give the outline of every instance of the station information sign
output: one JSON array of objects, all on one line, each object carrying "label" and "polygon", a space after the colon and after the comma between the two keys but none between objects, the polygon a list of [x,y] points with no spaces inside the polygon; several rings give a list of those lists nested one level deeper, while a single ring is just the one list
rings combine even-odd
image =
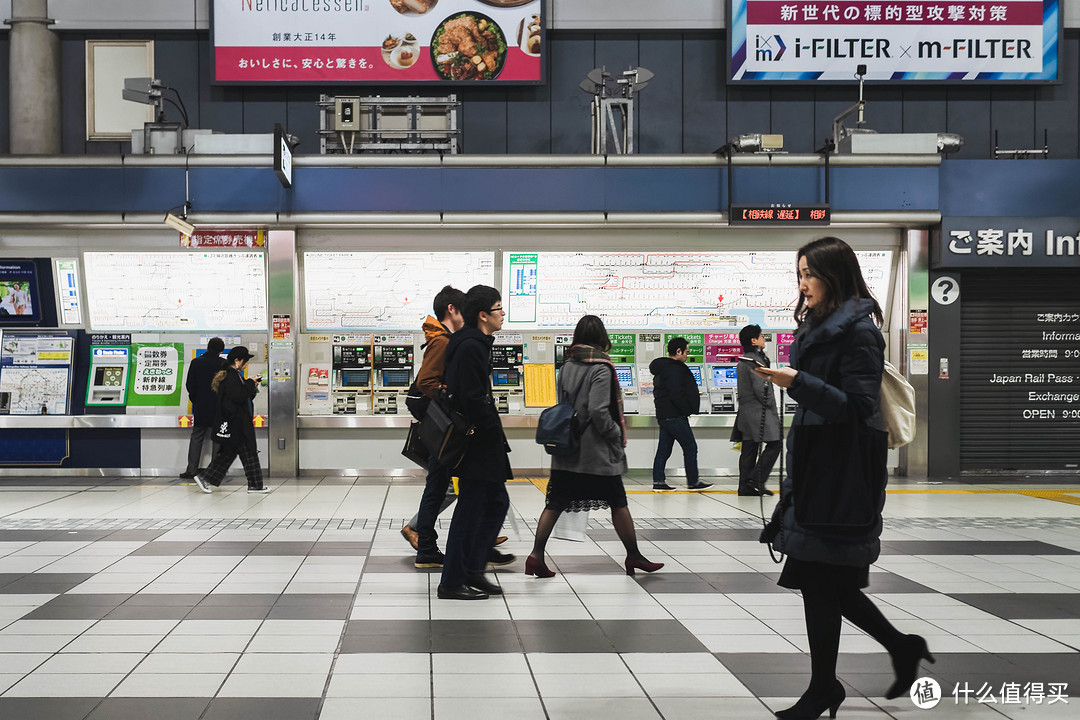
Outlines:
[{"label": "station information sign", "polygon": [[831,220],[831,214],[829,205],[786,205],[782,206],[768,205],[732,205],[729,210],[729,225],[829,225]]}]

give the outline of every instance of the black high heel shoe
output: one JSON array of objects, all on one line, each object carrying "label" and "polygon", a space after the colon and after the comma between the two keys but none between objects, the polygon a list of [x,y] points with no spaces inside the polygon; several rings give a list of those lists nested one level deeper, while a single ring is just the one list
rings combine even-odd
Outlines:
[{"label": "black high heel shoe", "polygon": [[812,688],[807,690],[794,706],[774,713],[776,717],[782,720],[814,720],[827,710],[829,710],[829,718],[835,718],[839,707],[846,698],[846,692],[842,684],[836,679],[832,688],[826,691],[817,691]]},{"label": "black high heel shoe", "polygon": [[896,679],[885,695],[885,699],[894,699],[908,693],[918,674],[920,661],[925,660],[932,664],[937,661],[929,651],[925,639],[917,634],[905,635],[899,648],[896,652],[890,652],[894,672]]}]

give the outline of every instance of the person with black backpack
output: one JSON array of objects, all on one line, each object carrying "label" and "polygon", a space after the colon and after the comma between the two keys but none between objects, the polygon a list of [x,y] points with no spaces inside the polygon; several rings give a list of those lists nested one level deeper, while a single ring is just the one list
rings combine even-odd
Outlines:
[{"label": "person with black backpack", "polygon": [[546,544],[560,514],[610,507],[614,527],[628,554],[623,564],[627,575],[633,575],[637,568],[651,573],[662,568],[664,564],[650,562],[640,552],[621,476],[627,471],[625,421],[622,408],[622,392],[616,379],[614,366],[607,353],[612,345],[602,320],[594,315],[586,315],[579,320],[558,379],[560,401],[573,404],[580,438],[576,450],[568,454],[553,454],[545,506],[537,525],[533,549],[525,562],[525,573],[544,579],[556,575],[547,567],[544,558]]},{"label": "person with black backpack", "polygon": [[[423,324],[425,339],[423,360],[415,381],[410,389],[406,402],[411,414],[419,421],[423,420],[428,405],[435,396],[443,390],[446,364],[446,349],[450,336],[464,325],[461,311],[464,305],[465,293],[447,284],[435,297],[433,303],[434,316],[428,316]],[[439,515],[457,499],[452,490],[450,470],[433,458],[429,462],[427,478],[417,514],[400,530],[417,552],[414,564],[415,568],[442,568],[444,557],[437,545],[438,536],[435,530],[435,523]]]},{"label": "person with black backpack", "polygon": [[222,369],[213,378],[211,386],[218,397],[218,410],[215,428],[215,440],[219,447],[207,469],[194,477],[194,482],[203,493],[213,493],[212,488],[219,487],[233,461],[239,456],[244,468],[249,493],[262,494],[270,492],[271,488],[264,485],[254,430],[251,400],[257,395],[262,379],[261,375],[253,379],[245,379],[241,374],[252,356],[245,346],[236,346],[230,350]]}]

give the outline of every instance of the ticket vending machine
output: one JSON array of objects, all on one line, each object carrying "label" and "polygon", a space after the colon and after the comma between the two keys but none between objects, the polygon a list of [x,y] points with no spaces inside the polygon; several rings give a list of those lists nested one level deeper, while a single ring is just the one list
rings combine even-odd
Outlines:
[{"label": "ticket vending machine", "polygon": [[91,350],[91,355],[86,402],[86,406],[123,406],[126,402],[126,394],[130,351],[130,347],[115,347],[93,346]]},{"label": "ticket vending machine", "polygon": [[406,394],[413,380],[414,358],[414,336],[410,334],[397,334],[393,335],[375,335],[373,349],[374,354],[373,363],[376,377],[373,398],[372,414],[385,414],[392,415],[408,413],[405,403]]},{"label": "ticket vending machine", "polygon": [[[711,409],[708,402],[707,391],[705,379],[705,365],[693,364],[688,363],[687,366],[690,370],[693,376],[697,386],[699,394],[699,398],[700,414],[708,414]],[[700,401],[705,399],[705,403]]]},{"label": "ticket vending machine", "polygon": [[342,342],[338,342],[336,337],[332,352],[332,372],[331,397],[333,414],[344,414],[348,415],[367,414],[370,410],[370,398],[372,383],[371,344],[357,344],[350,342],[348,338],[341,338]]},{"label": "ticket vending machine", "polygon": [[524,385],[521,368],[524,361],[524,344],[520,336],[507,338],[497,336],[492,349],[492,388],[497,412],[504,414],[510,413],[519,414],[524,410]]},{"label": "ticket vending machine", "polygon": [[[790,358],[790,347],[794,340],[794,333],[777,332],[776,335],[776,358],[778,367],[788,367]],[[783,413],[786,415],[793,415],[798,408],[798,402],[792,399],[787,392],[781,391],[783,399]]]},{"label": "ticket vending machine", "polygon": [[625,414],[639,414],[640,399],[635,367],[632,363],[618,363],[614,365],[617,379],[623,396],[623,409]]},{"label": "ticket vending machine", "polygon": [[734,414],[737,410],[737,381],[736,366],[732,364],[714,364],[709,367],[708,397],[710,411],[714,414]]}]

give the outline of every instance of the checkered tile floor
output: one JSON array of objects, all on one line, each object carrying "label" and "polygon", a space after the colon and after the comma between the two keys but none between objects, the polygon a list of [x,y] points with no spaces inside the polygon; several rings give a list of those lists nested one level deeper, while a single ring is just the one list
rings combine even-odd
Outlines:
[{"label": "checkered tile floor", "polygon": [[[775,585],[779,569],[757,541],[759,501],[735,496],[731,478],[716,479],[716,492],[655,495],[630,479],[630,503],[645,554],[668,565],[656,575],[622,575],[622,550],[606,514],[593,514],[585,542],[551,541],[548,562],[560,574],[545,581],[520,572],[543,497],[531,483],[511,483],[512,515],[504,531],[519,562],[495,573],[506,595],[477,603],[436,600],[437,571],[418,571],[398,531],[419,500],[421,480],[329,477],[289,479],[267,496],[248,496],[236,481],[209,497],[178,481],[156,479],[10,478],[0,480],[0,718],[66,720],[267,720],[557,718],[766,718],[798,697],[809,678],[800,596]],[[1052,485],[1037,493],[1031,485],[937,485],[895,483],[888,501],[883,553],[871,576],[873,598],[902,631],[924,635],[939,662],[925,669],[944,694],[932,717],[1076,718],[1080,707],[1080,664],[1080,485]],[[887,702],[880,697],[892,678],[888,656],[869,638],[845,624],[838,672],[849,693],[839,718],[912,717],[922,712],[907,698]]]}]

